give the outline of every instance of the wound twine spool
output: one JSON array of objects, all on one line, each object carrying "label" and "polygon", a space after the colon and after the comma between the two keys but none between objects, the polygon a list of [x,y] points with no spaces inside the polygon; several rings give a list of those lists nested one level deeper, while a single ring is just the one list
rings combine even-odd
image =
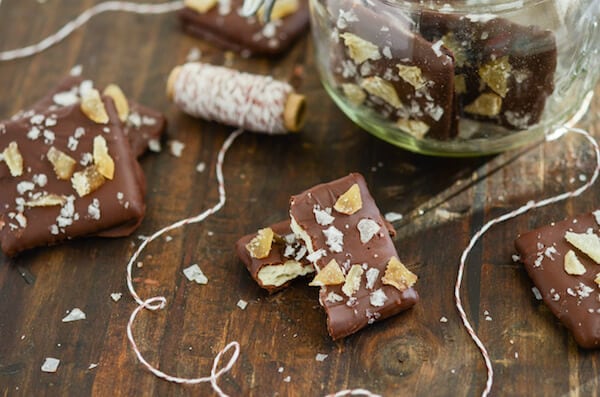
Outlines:
[{"label": "wound twine spool", "polygon": [[189,115],[241,128],[245,130],[273,134],[281,134],[289,132],[296,132],[302,128],[305,118],[305,96],[296,93],[289,84],[276,80],[271,77],[240,72],[224,67],[195,62],[173,68],[167,82],[167,95],[181,109]]}]

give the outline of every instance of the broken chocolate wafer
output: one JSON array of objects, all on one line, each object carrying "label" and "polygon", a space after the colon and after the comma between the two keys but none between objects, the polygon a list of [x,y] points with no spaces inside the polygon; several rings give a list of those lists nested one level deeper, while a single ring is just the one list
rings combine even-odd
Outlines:
[{"label": "broken chocolate wafer", "polygon": [[262,9],[257,16],[247,17],[240,15],[239,11],[242,6],[243,0],[236,0],[220,2],[216,0],[185,0],[185,6],[178,14],[184,31],[226,49],[238,52],[244,55],[274,55],[283,53],[308,29],[309,19],[308,0],[276,0],[269,23],[262,23]]},{"label": "broken chocolate wafer", "polygon": [[[113,85],[104,88],[115,97],[122,96],[120,101],[125,103],[121,106],[120,115],[124,125],[123,131],[127,137],[134,155],[138,158],[145,153],[151,145],[158,146],[162,135],[166,128],[166,119],[162,113],[126,98]],[[42,98],[34,104],[31,108],[16,114],[12,119],[23,117],[31,117],[36,114],[79,103],[81,96],[81,90],[93,88],[93,82],[82,77],[69,75],[64,78]]]},{"label": "broken chocolate wafer", "polygon": [[0,246],[5,254],[11,256],[30,248],[49,245],[82,236],[94,235],[123,236],[131,233],[142,220],[145,210],[143,195],[143,176],[123,131],[118,112],[112,99],[108,97],[101,97],[98,91],[91,89],[83,93],[81,102],[25,117],[21,117],[0,125]]},{"label": "broken chocolate wafer", "polygon": [[333,339],[343,338],[374,322],[397,314],[413,306],[418,300],[418,295],[413,286],[418,278],[403,265],[387,230],[385,222],[367,188],[364,178],[359,174],[354,173],[335,181],[319,185],[291,198],[290,211],[291,227],[298,239],[302,240],[308,251],[307,259],[314,264],[317,274],[310,285],[320,286],[320,302],[327,314],[328,330]]},{"label": "broken chocolate wafer", "polygon": [[252,277],[261,287],[272,293],[284,289],[293,279],[315,272],[312,264],[306,260],[306,248],[295,237],[290,228],[290,222],[287,220],[262,229],[257,233],[250,234],[240,238],[236,244],[236,251],[239,257],[246,266]]},{"label": "broken chocolate wafer", "polygon": [[600,348],[600,209],[591,213],[583,214],[524,233],[516,239],[515,245],[521,261],[546,305],[552,312],[571,332],[576,342],[583,348]]}]

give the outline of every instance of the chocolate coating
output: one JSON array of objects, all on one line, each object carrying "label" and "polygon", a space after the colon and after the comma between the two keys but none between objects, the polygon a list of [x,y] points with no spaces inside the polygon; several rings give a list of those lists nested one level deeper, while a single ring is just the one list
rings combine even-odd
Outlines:
[{"label": "chocolate coating", "polygon": [[267,27],[255,17],[243,17],[239,15],[239,10],[242,6],[243,0],[232,0],[228,9],[223,10],[217,5],[205,13],[201,13],[188,7],[179,11],[178,15],[185,32],[217,45],[225,49],[239,52],[245,55],[277,55],[284,52],[308,29],[309,17],[308,2],[304,0],[299,0],[299,8],[293,13],[270,23],[271,27]]},{"label": "chocolate coating", "polygon": [[[329,183],[321,184],[291,198],[290,216],[307,235],[314,251],[325,250],[324,255],[314,261],[316,267],[321,270],[334,258],[346,274],[351,265],[360,264],[364,270],[377,269],[379,272],[371,288],[367,288],[365,274],[361,275],[360,288],[349,298],[342,290],[342,285],[331,285],[322,287],[320,293],[320,302],[327,314],[329,333],[334,340],[345,337],[376,321],[382,320],[399,313],[413,306],[419,299],[415,289],[411,288],[401,291],[392,286],[383,284],[381,280],[391,257],[399,257],[385,223],[369,191],[364,179],[360,174],[354,173]],[[346,192],[354,183],[359,186],[363,206],[353,215],[346,215],[333,210],[331,214],[335,219],[328,225],[321,225],[317,221],[313,210],[317,204],[321,209],[332,208],[339,196]],[[366,243],[361,242],[357,224],[364,219],[375,221],[380,227],[379,231]],[[343,233],[343,246],[340,252],[333,252],[328,245],[328,240],[323,231],[332,226]],[[380,288],[387,298],[381,306],[374,306],[371,302],[370,295]],[[331,301],[331,293],[340,297],[342,301]]]},{"label": "chocolate coating", "polygon": [[[123,130],[129,141],[132,151],[137,158],[143,155],[148,149],[149,142],[152,140],[159,140],[166,129],[166,119],[162,113],[128,99],[130,110],[130,114],[127,121],[124,123]],[[54,100],[55,95],[68,92],[72,92],[79,97],[79,86],[85,79],[80,76],[66,76],[42,98],[38,101],[28,110],[20,113],[27,115],[34,113],[41,113],[47,110],[53,110],[62,106]]]},{"label": "chocolate coating", "polygon": [[[554,75],[557,63],[557,49],[554,35],[551,31],[542,29],[536,26],[523,26],[504,18],[479,19],[465,15],[439,13],[434,11],[421,13],[418,24],[421,33],[428,41],[435,42],[450,33],[460,49],[460,54],[453,54],[456,61],[456,75],[464,75],[466,92],[457,94],[457,110],[460,116],[496,123],[510,129],[524,129],[539,121],[545,106],[546,98],[554,91]],[[488,117],[467,112],[463,109],[483,93],[494,93],[479,76],[478,71],[480,66],[506,56],[511,67],[506,76],[507,91],[498,115]]]},{"label": "chocolate coating", "polygon": [[[600,289],[594,280],[600,269],[599,265],[583,253],[578,250],[565,239],[565,232],[585,233],[590,230],[597,234],[600,232],[598,218],[591,213],[585,213],[560,222],[551,224],[523,234],[516,239],[515,246],[526,271],[541,294],[543,300],[553,313],[571,332],[576,342],[583,348],[598,348],[600,344]],[[573,250],[587,271],[582,275],[571,275],[566,273],[564,269],[564,257],[569,250]]]},{"label": "chocolate coating", "polygon": [[[5,161],[0,164],[0,246],[6,255],[11,256],[30,248],[54,244],[77,237],[103,234],[116,237],[130,234],[144,216],[145,206],[141,182],[142,174],[138,172],[138,165],[124,134],[111,98],[102,98],[109,117],[108,124],[95,124],[83,114],[78,104],[63,107],[36,114],[32,117],[22,117],[4,124],[0,123],[0,148],[4,149],[12,142],[16,142],[24,163],[23,174],[16,177],[12,176]],[[113,180],[107,180],[96,190],[82,197],[75,192],[70,180],[59,180],[46,154],[52,145],[77,161],[75,171],[83,171],[82,158],[91,156],[94,138],[99,135],[105,138],[109,154],[114,161],[115,169]],[[31,207],[23,204],[38,193],[56,194],[72,200],[62,205]],[[28,137],[28,133],[34,125],[44,130],[37,139]],[[85,132],[77,136],[76,131],[82,128]]]},{"label": "chocolate coating", "polygon": [[[433,45],[418,34],[413,33],[412,21],[398,11],[394,6],[381,3],[373,4],[350,0],[344,0],[337,3],[332,1],[329,11],[331,15],[339,16],[337,22],[339,40],[335,40],[332,52],[332,68],[335,80],[340,84],[349,83],[360,85],[363,80],[370,77],[377,76],[391,83],[402,103],[402,107],[396,108],[378,98],[368,95],[364,104],[394,122],[401,118],[424,122],[429,128],[426,136],[438,139],[449,139],[457,134],[457,120],[454,110],[454,62],[450,51],[444,48],[434,49]],[[351,58],[343,37],[344,33],[351,33],[377,46],[379,53],[379,59],[369,59],[358,64]],[[400,76],[398,65],[418,68],[424,85],[416,87]]]}]

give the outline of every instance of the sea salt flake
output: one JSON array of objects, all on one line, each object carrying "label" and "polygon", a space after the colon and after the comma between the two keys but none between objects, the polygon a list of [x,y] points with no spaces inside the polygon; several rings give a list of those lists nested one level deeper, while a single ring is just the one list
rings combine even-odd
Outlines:
[{"label": "sea salt flake", "polygon": [[248,302],[242,299],[239,299],[237,303],[237,308],[238,306],[241,310],[245,310],[248,304]]},{"label": "sea salt flake", "polygon": [[344,298],[334,292],[330,292],[327,296],[325,300],[332,303],[340,302],[344,300]]},{"label": "sea salt flake", "polygon": [[343,240],[344,236],[342,232],[334,226],[331,226],[327,229],[322,231],[326,238],[326,244],[331,252],[338,253],[342,252],[343,248]]},{"label": "sea salt flake", "polygon": [[62,320],[62,322],[70,322],[82,320],[86,319],[86,315],[81,309],[77,308],[73,308]]},{"label": "sea salt flake", "polygon": [[98,365],[97,363],[92,363],[88,366],[88,370],[94,369],[99,366]]},{"label": "sea salt flake", "polygon": [[170,153],[174,156],[178,158],[182,156],[182,153],[186,145],[182,142],[177,140],[173,140],[169,142]]},{"label": "sea salt flake", "polygon": [[316,222],[320,225],[325,226],[330,225],[335,219],[331,214],[332,211],[330,207],[323,209],[318,205],[313,206],[313,214],[314,212]]},{"label": "sea salt flake", "polygon": [[88,207],[88,215],[89,215],[91,219],[98,220],[101,218],[100,203],[98,199],[94,198],[92,202]]},{"label": "sea salt flake", "polygon": [[389,212],[384,215],[385,220],[386,220],[389,222],[394,222],[403,219],[403,215],[399,213],[395,212]]},{"label": "sea salt flake", "polygon": [[375,283],[380,273],[381,272],[377,269],[375,268],[371,268],[366,271],[366,288],[369,289],[373,289]]},{"label": "sea salt flake", "polygon": [[196,171],[200,173],[204,172],[206,168],[206,164],[203,162],[199,162],[196,167]]},{"label": "sea salt flake", "polygon": [[120,293],[112,293],[110,294],[111,298],[114,302],[118,302],[121,298],[122,297],[122,293],[118,292]]},{"label": "sea salt flake", "polygon": [[41,371],[44,372],[51,373],[55,373],[57,370],[60,363],[60,359],[50,357],[46,357],[44,362],[41,367]]},{"label": "sea salt flake", "polygon": [[206,284],[208,283],[208,279],[197,264],[193,264],[183,270],[184,275],[191,281],[194,281],[199,284]]},{"label": "sea salt flake", "polygon": [[384,305],[388,298],[384,291],[381,289],[379,289],[370,294],[370,304],[376,307],[380,307]]},{"label": "sea salt flake", "polygon": [[537,301],[538,300],[542,300],[542,295],[538,288],[534,286],[534,287],[531,288],[534,295]]},{"label": "sea salt flake", "polygon": [[306,256],[306,258],[309,262],[313,263],[317,261],[327,254],[325,249],[320,249]]},{"label": "sea salt flake", "polygon": [[448,321],[448,319],[444,316],[443,316],[438,320],[442,323],[447,323]]},{"label": "sea salt flake", "polygon": [[328,356],[328,354],[317,353],[316,357],[315,358],[316,361],[323,362]]},{"label": "sea salt flake", "polygon": [[376,221],[369,219],[364,218],[359,221],[357,225],[357,228],[360,234],[360,240],[364,245],[368,242],[378,233],[380,229],[380,225]]},{"label": "sea salt flake", "polygon": [[287,383],[291,382],[291,376],[288,376],[284,378],[283,381]]}]

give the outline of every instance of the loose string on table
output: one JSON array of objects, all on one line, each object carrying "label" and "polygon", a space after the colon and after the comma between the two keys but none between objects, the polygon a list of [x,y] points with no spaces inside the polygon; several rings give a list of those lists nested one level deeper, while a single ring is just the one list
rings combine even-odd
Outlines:
[{"label": "loose string on table", "polygon": [[575,190],[566,192],[552,197],[537,201],[532,200],[517,209],[490,220],[473,235],[468,245],[461,255],[454,292],[456,306],[463,324],[467,332],[478,348],[483,358],[487,373],[487,377],[485,387],[482,393],[482,397],[488,396],[493,386],[494,371],[490,356],[484,344],[478,336],[470,322],[463,306],[460,294],[467,259],[470,252],[478,241],[492,226],[517,217],[533,209],[542,207],[581,195],[585,191],[595,183],[600,171],[600,150],[597,142],[588,132],[582,129],[570,127],[561,127],[561,133],[549,137],[548,142],[560,136],[564,136],[564,132],[570,132],[582,135],[591,143],[595,153],[596,165],[591,178],[584,184]]},{"label": "loose string on table", "polygon": [[60,42],[70,35],[74,31],[82,26],[95,16],[110,11],[117,11],[134,13],[139,14],[162,14],[176,11],[181,9],[185,6],[183,1],[173,1],[159,4],[141,3],[137,3],[121,1],[107,1],[95,5],[84,11],[74,19],[64,25],[56,32],[43,39],[37,43],[20,48],[0,52],[0,61],[5,61],[23,58],[39,53]]}]

